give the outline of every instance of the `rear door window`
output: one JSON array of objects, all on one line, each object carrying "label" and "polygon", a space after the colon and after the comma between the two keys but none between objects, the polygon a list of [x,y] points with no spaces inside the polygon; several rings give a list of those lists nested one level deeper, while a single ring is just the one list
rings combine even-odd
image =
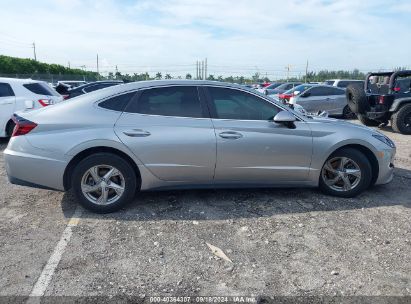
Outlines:
[{"label": "rear door window", "polygon": [[11,87],[8,83],[0,83],[0,97],[4,97],[15,96],[15,95]]},{"label": "rear door window", "polygon": [[326,88],[328,93],[327,95],[343,95],[345,94],[345,90],[342,89],[329,87],[330,88]]},{"label": "rear door window", "polygon": [[173,87],[156,88],[144,90],[139,97],[137,102],[131,102],[125,111],[128,112],[144,114],[180,117],[186,117],[199,118],[203,117],[203,112],[198,93],[197,87],[193,86],[171,86]]},{"label": "rear door window", "polygon": [[309,90],[310,94],[310,96],[324,96],[329,95],[328,92],[327,87],[315,87]]},{"label": "rear door window", "polygon": [[28,84],[23,84],[23,88],[24,87],[31,92],[35,94],[41,95],[52,96],[58,96],[58,93],[56,92],[50,87],[46,84],[42,83],[26,83]]}]

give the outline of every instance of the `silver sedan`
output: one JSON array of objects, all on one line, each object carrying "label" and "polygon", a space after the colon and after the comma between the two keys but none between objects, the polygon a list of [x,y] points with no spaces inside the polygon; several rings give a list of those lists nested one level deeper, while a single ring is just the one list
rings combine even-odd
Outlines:
[{"label": "silver sedan", "polygon": [[125,84],[100,90],[36,111],[13,115],[16,126],[5,153],[5,163],[10,182],[15,184],[67,191],[72,188],[82,206],[97,212],[113,212],[133,200],[136,192],[150,190],[192,188],[240,187],[319,187],[327,194],[343,197],[355,196],[374,184],[382,184],[390,182],[393,176],[394,144],[389,138],[369,128],[335,120],[307,117],[296,112],[264,95],[241,86],[207,81],[150,81]]},{"label": "silver sedan", "polygon": [[[302,85],[295,88],[293,94],[295,95],[291,97],[289,103],[293,105],[297,104],[303,107],[308,113],[315,113],[319,111],[327,111],[330,115],[339,116],[346,118],[353,118],[355,116],[348,106],[344,88],[343,89],[327,85]],[[298,91],[300,88],[305,88],[302,90]]]}]

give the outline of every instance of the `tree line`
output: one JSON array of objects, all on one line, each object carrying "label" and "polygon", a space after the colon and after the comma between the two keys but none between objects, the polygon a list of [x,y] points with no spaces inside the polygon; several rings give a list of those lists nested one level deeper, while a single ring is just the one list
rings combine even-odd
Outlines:
[{"label": "tree line", "polygon": [[41,62],[31,59],[11,57],[9,56],[0,55],[0,74],[19,74],[32,75],[33,78],[38,74],[70,75],[83,76],[89,79],[97,79],[98,74],[95,72],[78,69],[69,68],[62,65],[56,64],[49,64]]},{"label": "tree line", "polygon": [[[105,79],[112,80],[139,81],[161,79],[195,79],[189,72],[184,76],[177,76],[166,73],[164,76],[161,72],[151,75],[147,72],[128,74],[123,74],[119,72],[114,73],[110,72],[107,76],[102,76],[95,72],[80,69],[70,68],[57,64],[50,64],[44,63],[31,59],[26,59],[0,55],[0,74],[11,74],[9,75],[20,74],[31,75],[30,78],[36,78],[36,75],[44,75],[46,74],[68,76],[83,76],[89,80]],[[361,72],[357,69],[350,71],[339,70],[337,71],[330,70],[310,71],[305,74],[298,77],[294,77],[279,79],[274,81],[287,81],[320,82],[329,79],[364,79],[366,73]],[[207,76],[207,80],[220,81],[243,84],[250,83],[255,83],[270,82],[274,80],[264,76],[257,72],[250,77],[240,76],[224,76],[211,74]],[[403,68],[397,68],[395,70],[405,69]]]}]

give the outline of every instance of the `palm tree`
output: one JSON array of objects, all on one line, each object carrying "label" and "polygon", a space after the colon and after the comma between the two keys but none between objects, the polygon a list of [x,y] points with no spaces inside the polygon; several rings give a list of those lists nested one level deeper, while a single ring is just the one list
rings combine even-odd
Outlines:
[{"label": "palm tree", "polygon": [[192,75],[189,73],[187,73],[185,77],[187,79],[192,79]]},{"label": "palm tree", "polygon": [[170,74],[166,74],[165,77],[165,79],[172,79],[171,75]]},{"label": "palm tree", "polygon": [[157,72],[156,77],[154,78],[158,79],[162,79],[162,73],[161,72]]}]

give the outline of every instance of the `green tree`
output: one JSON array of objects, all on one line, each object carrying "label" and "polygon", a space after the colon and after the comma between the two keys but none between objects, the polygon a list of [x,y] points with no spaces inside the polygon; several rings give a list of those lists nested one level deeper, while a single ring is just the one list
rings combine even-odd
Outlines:
[{"label": "green tree", "polygon": [[214,76],[215,75],[210,74],[209,76],[208,74],[207,80],[213,81],[216,80]]},{"label": "green tree", "polygon": [[162,79],[162,73],[161,72],[157,72],[156,75],[156,77],[154,78],[158,79]]},{"label": "green tree", "polygon": [[185,79],[192,79],[192,75],[189,73],[187,73],[185,77]]},{"label": "green tree", "polygon": [[172,79],[171,75],[170,74],[166,74],[165,77],[165,79]]}]

